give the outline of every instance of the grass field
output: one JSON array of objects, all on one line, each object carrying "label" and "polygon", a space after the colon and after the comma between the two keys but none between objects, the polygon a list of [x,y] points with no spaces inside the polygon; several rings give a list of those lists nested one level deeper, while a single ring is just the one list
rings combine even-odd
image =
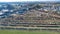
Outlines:
[{"label": "grass field", "polygon": [[0,30],[0,34],[60,34],[59,32],[47,31],[28,31],[16,30]]}]

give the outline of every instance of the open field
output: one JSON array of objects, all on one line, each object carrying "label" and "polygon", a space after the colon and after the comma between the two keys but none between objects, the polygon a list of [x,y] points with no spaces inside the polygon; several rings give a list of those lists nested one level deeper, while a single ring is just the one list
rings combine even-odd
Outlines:
[{"label": "open field", "polygon": [[29,31],[27,30],[28,31],[23,30],[25,31],[21,30],[0,30],[0,34],[60,34],[59,32],[49,31]]}]

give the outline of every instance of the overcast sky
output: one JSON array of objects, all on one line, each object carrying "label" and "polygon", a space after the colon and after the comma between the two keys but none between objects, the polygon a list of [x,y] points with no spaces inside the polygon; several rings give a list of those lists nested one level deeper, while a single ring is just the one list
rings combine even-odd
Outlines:
[{"label": "overcast sky", "polygon": [[17,2],[28,1],[60,1],[60,0],[0,0],[0,2]]}]

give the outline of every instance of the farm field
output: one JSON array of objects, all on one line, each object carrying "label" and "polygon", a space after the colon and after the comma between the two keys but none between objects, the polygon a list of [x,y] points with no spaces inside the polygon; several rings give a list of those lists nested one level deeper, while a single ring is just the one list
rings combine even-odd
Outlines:
[{"label": "farm field", "polygon": [[60,34],[59,32],[51,31],[29,31],[27,30],[28,31],[23,30],[25,31],[21,30],[0,30],[0,34]]}]

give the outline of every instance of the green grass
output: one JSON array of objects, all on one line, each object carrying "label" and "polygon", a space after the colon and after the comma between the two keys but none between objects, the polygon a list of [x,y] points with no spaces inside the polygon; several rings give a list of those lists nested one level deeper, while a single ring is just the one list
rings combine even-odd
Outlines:
[{"label": "green grass", "polygon": [[60,34],[59,32],[47,31],[28,31],[16,30],[0,30],[0,34]]}]

